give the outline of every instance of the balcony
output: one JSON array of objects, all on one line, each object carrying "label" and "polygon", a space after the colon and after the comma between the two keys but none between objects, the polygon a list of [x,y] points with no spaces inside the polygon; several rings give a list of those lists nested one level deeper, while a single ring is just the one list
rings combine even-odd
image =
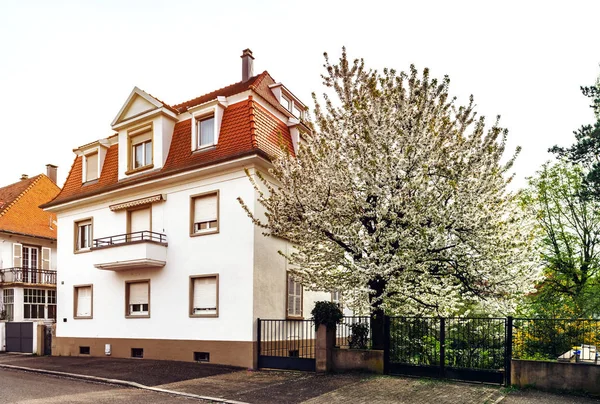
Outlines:
[{"label": "balcony", "polygon": [[33,285],[56,286],[56,270],[47,270],[27,268],[17,267],[0,269],[0,285],[6,286],[7,285],[24,285],[26,286]]},{"label": "balcony", "polygon": [[166,235],[149,231],[136,232],[101,238],[93,240],[93,245],[91,250],[95,251],[94,256],[96,263],[94,266],[99,269],[117,271],[121,271],[135,269],[157,269],[166,266],[167,245],[168,247]]}]

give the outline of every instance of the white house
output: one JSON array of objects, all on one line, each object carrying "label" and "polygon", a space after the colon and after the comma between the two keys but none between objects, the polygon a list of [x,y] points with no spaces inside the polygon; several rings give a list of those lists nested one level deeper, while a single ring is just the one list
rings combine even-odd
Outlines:
[{"label": "white house", "polygon": [[133,89],[111,124],[114,135],[75,149],[76,157],[64,187],[54,200],[42,207],[57,214],[60,270],[57,289],[59,305],[54,354],[130,357],[192,361],[198,360],[249,367],[256,366],[256,318],[308,318],[315,300],[331,299],[331,292],[307,292],[287,274],[286,261],[277,252],[287,247],[284,241],[263,236],[240,207],[238,196],[258,210],[257,196],[244,170],[267,172],[271,159],[280,152],[281,140],[294,154],[308,130],[302,120],[307,107],[284,85],[274,80],[267,71],[254,76],[252,51],[245,50],[242,56],[242,81],[182,103],[171,106],[137,88]]},{"label": "white house", "polygon": [[[59,189],[56,184],[56,166],[47,165],[48,175],[41,174],[31,178],[25,175],[16,183],[0,188],[0,350],[31,352],[36,350],[32,340],[34,332],[33,322],[52,323],[56,317],[56,216],[39,208],[42,203],[48,202],[58,195]],[[17,323],[30,322],[22,327]],[[10,330],[5,326],[7,321],[10,325]],[[5,337],[8,329],[9,342]]]}]

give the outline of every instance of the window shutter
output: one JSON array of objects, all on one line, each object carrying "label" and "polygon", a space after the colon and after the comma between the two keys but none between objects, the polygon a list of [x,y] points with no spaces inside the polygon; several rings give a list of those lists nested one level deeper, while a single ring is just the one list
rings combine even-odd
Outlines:
[{"label": "window shutter", "polygon": [[[198,278],[194,279],[193,311],[193,314],[216,314],[217,302],[217,284],[216,277],[207,277],[205,278]],[[203,310],[196,310],[201,309]]]},{"label": "window shutter", "polygon": [[22,259],[23,249],[22,244],[17,243],[13,243],[13,267],[19,268],[22,267]]},{"label": "window shutter", "polygon": [[130,232],[133,233],[143,231],[151,231],[151,222],[150,217],[151,211],[150,207],[145,209],[135,210],[130,212]]},{"label": "window shutter", "polygon": [[98,153],[96,153],[86,156],[86,181],[90,181],[98,178]]},{"label": "window shutter", "polygon": [[153,139],[152,138],[152,131],[149,131],[133,136],[131,138],[131,144],[134,145],[141,143],[145,141]]},{"label": "window shutter", "polygon": [[295,315],[298,316],[302,316],[302,286],[301,284],[297,282],[296,284],[295,303]]},{"label": "window shutter", "polygon": [[50,270],[51,260],[51,249],[46,247],[42,247],[42,265],[41,269],[46,270]]},{"label": "window shutter", "polygon": [[76,315],[79,317],[86,317],[91,316],[92,300],[91,287],[78,287],[77,290],[77,304]]},{"label": "window shutter", "polygon": [[217,195],[215,194],[194,198],[194,223],[204,222],[217,220]]},{"label": "window shutter", "polygon": [[140,283],[133,283],[129,284],[129,304],[148,304],[148,282],[142,282]]}]

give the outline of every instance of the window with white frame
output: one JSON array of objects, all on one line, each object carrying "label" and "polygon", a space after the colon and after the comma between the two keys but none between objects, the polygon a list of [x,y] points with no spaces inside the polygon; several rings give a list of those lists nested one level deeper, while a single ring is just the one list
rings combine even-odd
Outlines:
[{"label": "window with white frame", "polygon": [[302,311],[303,289],[301,283],[297,282],[292,276],[288,274],[287,281],[287,317],[302,317]]},{"label": "window with white frame", "polygon": [[30,289],[26,288],[24,291],[24,319],[45,319],[46,307],[46,290],[40,289]]},{"label": "window with white frame", "polygon": [[14,318],[14,289],[4,289],[3,292],[3,299],[2,297],[3,308],[0,312],[3,310],[4,312],[4,319],[11,322]]},{"label": "window with white frame", "polygon": [[191,283],[190,288],[191,295],[190,298],[190,316],[207,316],[214,317],[218,316],[218,275],[204,275],[202,276],[194,276],[190,278]]},{"label": "window with white frame", "polygon": [[82,251],[89,250],[92,245],[92,219],[86,219],[81,221],[75,222],[75,230],[76,234],[75,247],[75,251]]},{"label": "window with white frame", "polygon": [[150,281],[136,281],[132,282],[126,282],[127,317],[149,317],[150,309],[149,303],[150,285]]},{"label": "window with white frame", "polygon": [[[74,286],[74,318],[92,318],[93,314],[93,289],[92,285],[83,285],[79,286]],[[54,299],[54,305],[55,303],[55,297]]]},{"label": "window with white frame", "polygon": [[153,132],[151,126],[147,126],[139,130],[136,130],[129,134],[130,148],[130,155],[129,170],[137,170],[151,167],[153,163]]},{"label": "window with white frame", "polygon": [[47,319],[57,320],[56,319],[56,290],[48,290],[47,293]]},{"label": "window with white frame", "polygon": [[201,118],[196,121],[197,145],[198,149],[213,146],[215,143],[215,120],[214,116],[208,116],[210,117]]},{"label": "window with white frame", "polygon": [[196,235],[208,233],[213,233],[218,231],[219,213],[218,205],[219,201],[218,191],[213,193],[193,196],[191,200],[192,207],[191,210],[191,234]]},{"label": "window with white frame", "polygon": [[282,94],[280,98],[280,104],[286,109],[291,112],[292,108],[292,102],[289,98]]},{"label": "window with white frame", "polygon": [[85,178],[86,182],[91,181],[98,179],[99,172],[98,168],[99,162],[99,156],[98,151],[84,156],[86,164],[85,165],[86,169]]},{"label": "window with white frame", "polygon": [[335,290],[331,292],[331,302],[332,302],[336,304],[341,308],[342,307],[341,300],[341,291],[339,290]]}]

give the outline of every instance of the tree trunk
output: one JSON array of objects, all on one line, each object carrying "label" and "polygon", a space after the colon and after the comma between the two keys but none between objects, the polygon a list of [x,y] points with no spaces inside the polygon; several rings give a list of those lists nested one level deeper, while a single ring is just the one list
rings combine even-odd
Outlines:
[{"label": "tree trunk", "polygon": [[385,314],[383,309],[381,306],[383,302],[381,298],[384,293],[386,285],[385,281],[379,277],[369,281],[369,287],[375,292],[370,295],[371,313],[371,329],[372,349],[384,349],[384,341],[385,337],[384,332],[384,318]]}]

